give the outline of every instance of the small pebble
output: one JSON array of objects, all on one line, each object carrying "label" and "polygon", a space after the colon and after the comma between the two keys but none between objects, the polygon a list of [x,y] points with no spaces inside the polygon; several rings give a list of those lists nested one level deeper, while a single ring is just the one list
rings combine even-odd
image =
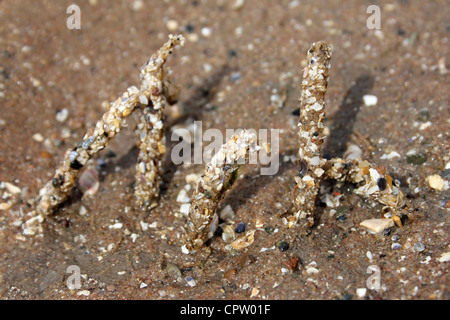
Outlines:
[{"label": "small pebble", "polygon": [[367,292],[367,289],[365,288],[358,288],[357,290],[356,288],[356,293],[359,298],[364,298]]},{"label": "small pebble", "polygon": [[447,253],[443,253],[439,259],[439,262],[449,262],[450,260],[450,252],[445,252]]},{"label": "small pebble", "polygon": [[313,267],[308,267],[306,270],[307,273],[310,274],[316,274],[320,272],[317,268]]},{"label": "small pebble", "polygon": [[235,72],[230,75],[230,80],[234,82],[240,79],[241,75],[241,73],[239,72]]},{"label": "small pebble", "polygon": [[223,277],[228,280],[232,280],[237,274],[237,269],[233,268],[231,269],[230,269],[224,273]]},{"label": "small pebble", "polygon": [[[150,224],[147,223],[148,228],[156,229],[157,227],[157,221],[155,221]],[[141,225],[142,227],[142,222]]]},{"label": "small pebble", "polygon": [[165,297],[166,295],[166,291],[164,290],[159,290],[158,293],[160,297]]},{"label": "small pebble", "polygon": [[377,184],[380,191],[384,191],[386,189],[387,185],[387,180],[384,178],[380,178],[377,180]]},{"label": "small pebble", "polygon": [[95,141],[95,138],[93,137],[89,137],[91,138],[87,138],[87,139],[82,141],[81,143],[81,147],[86,150],[88,149],[91,144]]},{"label": "small pebble", "polygon": [[258,218],[255,222],[255,227],[258,228],[262,228],[264,225],[264,223],[259,219]]},{"label": "small pebble", "polygon": [[439,74],[443,75],[447,74],[448,71],[446,65],[446,56],[442,57],[438,60],[438,64]]},{"label": "small pebble", "polygon": [[281,270],[282,274],[286,274],[289,273],[289,269],[282,267]]},{"label": "small pebble", "polygon": [[78,153],[75,151],[71,151],[69,154],[68,160],[71,161],[73,161],[78,157]]},{"label": "small pebble", "polygon": [[223,231],[221,236],[223,240],[227,243],[230,242],[235,239],[235,233],[231,225],[223,224],[222,223],[221,227]]},{"label": "small pebble", "polygon": [[244,5],[245,4],[245,0],[236,0],[233,6],[232,5],[232,9],[236,10],[240,10]]},{"label": "small pebble", "polygon": [[168,20],[166,24],[167,29],[170,31],[174,31],[178,30],[179,26],[179,23],[175,20]]},{"label": "small pebble", "polygon": [[121,229],[123,226],[123,224],[118,222],[119,223],[116,223],[112,225],[109,226],[109,229]]},{"label": "small pebble", "polygon": [[268,234],[272,234],[273,233],[275,229],[271,226],[267,226],[266,225],[265,230]]},{"label": "small pebble", "polygon": [[423,122],[427,122],[428,120],[430,115],[428,110],[424,109],[419,112],[419,114],[418,119]]},{"label": "small pebble", "polygon": [[236,233],[241,233],[245,231],[245,223],[241,223],[243,222],[239,223],[235,230]]},{"label": "small pebble", "polygon": [[208,231],[207,239],[209,239],[213,237],[216,232],[218,228],[219,217],[217,213],[215,213],[209,226],[209,233]]},{"label": "small pebble", "polygon": [[287,251],[289,249],[289,245],[288,243],[283,241],[284,242],[282,242],[278,245],[278,249],[282,252]]},{"label": "small pebble", "polygon": [[77,292],[77,295],[82,296],[82,295],[84,296],[88,296],[90,295],[90,291],[88,290],[84,290]]},{"label": "small pebble", "polygon": [[315,166],[319,165],[320,161],[320,157],[318,156],[316,156],[310,159],[310,165]]},{"label": "small pebble", "polygon": [[206,27],[205,27],[201,29],[201,33],[204,37],[208,37],[211,36],[212,32],[212,30],[210,28]]},{"label": "small pebble", "polygon": [[69,116],[69,112],[67,108],[64,108],[56,114],[56,120],[61,123],[66,121],[67,120]]},{"label": "small pebble", "polygon": [[311,106],[311,110],[312,109],[316,111],[320,111],[323,107],[323,105],[319,103],[315,102],[317,103],[315,103]]},{"label": "small pebble", "polygon": [[181,189],[177,196],[177,197],[176,201],[180,203],[189,203],[191,200],[187,194],[186,190],[185,189]]},{"label": "small pebble", "polygon": [[393,249],[391,250],[396,250],[401,248],[402,246],[398,243],[393,243],[391,247]]},{"label": "small pebble", "polygon": [[257,296],[259,294],[260,290],[256,288],[252,288],[252,289],[251,293],[250,298]]},{"label": "small pebble", "polygon": [[81,206],[79,211],[79,215],[83,216],[87,214],[87,209],[85,208],[87,207]]},{"label": "small pebble", "polygon": [[192,33],[195,29],[195,27],[191,24],[187,24],[185,27],[185,31],[189,33]]},{"label": "small pebble", "polygon": [[421,252],[425,250],[425,245],[421,242],[416,242],[414,245],[414,250],[417,252]]},{"label": "small pebble", "polygon": [[388,160],[392,159],[396,157],[400,158],[401,157],[399,153],[395,151],[392,151],[388,154],[384,154],[379,158],[382,159],[388,159]]},{"label": "small pebble", "polygon": [[196,286],[196,281],[190,276],[189,276],[185,278],[185,280],[189,285],[189,286],[193,287]]},{"label": "small pebble", "polygon": [[32,137],[34,141],[38,142],[42,142],[44,141],[44,137],[41,135],[43,134],[37,133],[32,136]]},{"label": "small pebble", "polygon": [[137,12],[143,9],[144,8],[144,4],[143,0],[135,0],[132,5],[132,10],[136,12]]},{"label": "small pebble", "polygon": [[11,204],[7,203],[0,203],[0,210],[7,210],[11,208]]},{"label": "small pebble", "polygon": [[228,57],[235,57],[237,56],[237,52],[233,49],[229,49],[227,53]]},{"label": "small pebble", "polygon": [[239,238],[231,243],[231,247],[235,249],[236,250],[240,250],[249,246],[254,242],[254,238],[255,230],[251,231],[248,231],[245,235],[245,236]]},{"label": "small pebble", "polygon": [[187,249],[186,245],[183,245],[181,248],[182,253],[185,254],[189,254],[189,250]]},{"label": "small pebble", "polygon": [[374,233],[379,233],[383,231],[387,228],[393,227],[394,226],[394,222],[390,219],[367,219],[369,220],[365,220],[360,223],[361,226],[366,228],[370,231]]},{"label": "small pebble", "polygon": [[143,105],[148,105],[149,101],[148,103],[148,98],[143,94],[142,93],[139,97],[140,103]]},{"label": "small pebble", "polygon": [[413,150],[406,152],[406,159],[407,163],[415,165],[421,165],[427,161],[427,157],[424,153],[420,152],[416,153],[417,152]]},{"label": "small pebble", "polygon": [[31,77],[31,81],[33,86],[37,88],[41,86],[41,81],[35,78]]},{"label": "small pebble", "polygon": [[424,123],[423,123],[419,126],[419,130],[424,130],[431,126],[433,124],[429,121],[428,121]]},{"label": "small pebble", "polygon": [[362,151],[360,147],[354,144],[350,144],[345,152],[343,156],[345,160],[351,160],[355,159],[358,160],[362,159]]},{"label": "small pebble", "polygon": [[231,220],[235,217],[235,213],[231,206],[230,205],[226,205],[220,212],[219,215],[220,219],[226,222],[227,221]]},{"label": "small pebble", "polygon": [[188,41],[194,43],[198,41],[199,37],[196,33],[190,33],[192,34],[188,34],[187,37]]},{"label": "small pebble", "polygon": [[21,189],[18,187],[10,183],[6,182],[4,182],[4,185],[7,190],[12,194],[17,194],[21,193]]},{"label": "small pebble", "polygon": [[365,106],[375,106],[377,104],[377,100],[378,100],[376,96],[372,95],[365,95],[364,94],[363,99]]},{"label": "small pebble", "polygon": [[438,174],[434,174],[427,177],[427,179],[429,186],[435,190],[439,191],[443,191],[445,188],[445,182],[443,178],[439,175]]},{"label": "small pebble", "polygon": [[190,204],[186,203],[185,203],[181,205],[180,208],[180,212],[186,216],[189,214],[190,206]]},{"label": "small pebble", "polygon": [[419,262],[422,264],[428,264],[429,262],[430,260],[431,262],[431,258],[432,257],[428,256],[422,261]]},{"label": "small pebble", "polygon": [[186,183],[196,183],[199,178],[199,175],[198,175],[194,173],[190,174],[188,174],[185,178]]},{"label": "small pebble", "polygon": [[273,89],[272,91],[272,95],[270,97],[271,105],[278,108],[282,108],[284,104],[284,98],[279,94],[277,89]]},{"label": "small pebble", "polygon": [[112,292],[114,292],[116,289],[115,285],[109,285],[106,287],[107,291]]},{"label": "small pebble", "polygon": [[308,169],[308,164],[305,162],[307,161],[301,160],[299,164],[299,169],[298,176],[302,178],[303,178],[303,176],[307,173]]}]

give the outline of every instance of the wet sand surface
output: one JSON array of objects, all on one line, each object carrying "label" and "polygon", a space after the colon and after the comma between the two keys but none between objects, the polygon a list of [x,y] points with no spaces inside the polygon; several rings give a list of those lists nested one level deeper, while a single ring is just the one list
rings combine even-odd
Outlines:
[{"label": "wet sand surface", "polygon": [[[1,1],[0,6],[0,201],[0,296],[4,299],[449,299],[449,291],[449,135],[448,78],[450,10],[447,2],[394,1],[381,3],[381,30],[367,29],[367,1],[277,1],[75,1],[81,9],[81,30],[68,30],[66,9],[73,1]],[[42,230],[33,236],[24,235],[22,224],[33,210],[32,200],[53,175],[66,150],[72,148],[106,111],[101,103],[112,101],[131,85],[139,85],[139,68],[168,38],[168,34],[182,33],[187,39],[184,47],[175,50],[165,67],[172,81],[182,87],[178,103],[167,108],[167,148],[160,205],[148,213],[136,207],[133,198],[134,173],[137,154],[133,120],[91,164],[99,171],[100,187],[94,196],[83,195],[77,186],[69,200],[42,224]],[[299,85],[307,49],[318,40],[330,41],[334,48],[327,95],[327,137],[323,153],[340,157],[350,142],[360,146],[364,159],[385,166],[406,194],[410,214],[402,220],[403,227],[394,226],[377,237],[359,225],[367,219],[384,217],[383,206],[353,193],[354,185],[324,182],[321,196],[342,194],[337,204],[318,201],[316,225],[309,236],[301,237],[297,228],[287,228],[282,221],[292,206],[293,177],[299,172],[296,162]],[[243,166],[237,181],[220,205],[220,210],[229,204],[235,213],[233,229],[243,222],[247,230],[256,230],[253,244],[241,250],[232,250],[218,233],[203,251],[193,255],[182,254],[180,236],[186,220],[176,199],[183,188],[191,196],[194,185],[186,180],[189,174],[201,174],[204,165],[174,165],[170,160],[170,150],[177,142],[170,142],[172,128],[190,128],[195,121],[202,121],[202,129],[215,128],[225,132],[227,128],[280,129],[280,167],[276,175],[260,176],[260,165]],[[371,267],[380,271],[380,290],[367,288]],[[69,266],[77,266],[81,274],[81,287],[67,288],[73,274]],[[367,95],[377,96],[376,105],[366,106]],[[427,178],[435,175],[436,185]]]}]

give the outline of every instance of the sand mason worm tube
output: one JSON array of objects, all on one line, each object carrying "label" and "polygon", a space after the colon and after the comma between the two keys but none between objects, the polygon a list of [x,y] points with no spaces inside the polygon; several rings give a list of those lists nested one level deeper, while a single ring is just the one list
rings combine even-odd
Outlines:
[{"label": "sand mason worm tube", "polygon": [[54,177],[39,191],[37,210],[40,214],[48,215],[56,207],[67,199],[72,189],[81,170],[93,156],[102,150],[109,144],[110,140],[114,138],[126,124],[126,118],[138,107],[148,105],[150,100],[158,106],[161,105],[160,98],[153,98],[151,92],[153,89],[152,85],[159,85],[162,79],[162,67],[166,58],[173,48],[178,44],[183,44],[184,40],[182,36],[170,36],[169,40],[150,60],[141,70],[141,89],[132,86],[118,98],[110,104],[109,108],[99,121],[98,121],[92,134],[86,134],[82,140],[73,149],[66,152],[65,157],[56,171]]},{"label": "sand mason worm tube", "polygon": [[259,150],[256,134],[248,130],[244,130],[235,135],[221,147],[206,166],[204,173],[198,180],[192,197],[186,229],[186,244],[184,248],[190,251],[196,248],[200,248],[211,235],[211,230],[214,229],[214,224],[217,217],[216,211],[219,203],[226,191],[232,184],[236,178],[236,172],[238,165],[244,159],[248,159],[249,155]]},{"label": "sand mason worm tube", "polygon": [[164,135],[164,111],[166,104],[164,74],[163,65],[174,47],[179,44],[184,45],[184,39],[182,36],[173,37],[142,67],[141,74],[141,92],[147,92],[139,96],[141,104],[145,106],[140,112],[137,126],[135,131],[138,139],[137,145],[139,150],[136,168],[136,175],[135,194],[138,204],[150,208],[155,206],[159,193],[159,188],[162,171],[162,160],[165,152]]},{"label": "sand mason worm tube", "polygon": [[307,231],[314,225],[315,200],[319,190],[319,184],[324,171],[322,167],[326,161],[321,155],[321,146],[324,138],[323,134],[324,126],[323,122],[325,115],[325,97],[327,89],[332,51],[332,46],[324,41],[313,43],[307,54],[308,63],[303,72],[303,80],[301,84],[301,89],[299,127],[298,137],[299,145],[298,157],[299,161],[299,174],[294,178],[296,185],[294,191],[294,215],[288,219],[288,228],[299,222],[302,231]]}]

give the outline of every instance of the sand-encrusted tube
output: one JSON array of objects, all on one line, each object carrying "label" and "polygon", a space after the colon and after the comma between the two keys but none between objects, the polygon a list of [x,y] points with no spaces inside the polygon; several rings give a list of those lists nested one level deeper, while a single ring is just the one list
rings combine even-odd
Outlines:
[{"label": "sand-encrusted tube", "polygon": [[[150,108],[161,109],[163,97],[161,96],[154,97],[155,92],[154,88],[160,88],[163,80],[162,67],[167,57],[175,46],[184,42],[184,38],[180,35],[175,37],[171,35],[169,40],[157,53],[152,56],[150,60],[141,70],[141,88],[131,87],[111,104],[107,111],[97,123],[93,133],[85,135],[83,139],[72,149],[67,151],[64,159],[58,167],[54,176],[39,192],[37,210],[40,214],[47,215],[56,207],[66,200],[73,188],[80,171],[93,156],[103,149],[109,144],[110,140],[114,138],[126,124],[126,118],[138,107],[142,106]],[[152,136],[143,138],[148,144],[152,144]],[[151,161],[148,157],[140,162]],[[146,147],[141,143],[140,145],[141,149]],[[155,141],[156,146],[159,140]],[[145,196],[150,196],[146,192]]]},{"label": "sand-encrusted tube", "polygon": [[202,246],[208,238],[212,229],[218,205],[225,193],[231,186],[236,178],[236,172],[238,165],[248,158],[249,154],[259,150],[256,134],[250,131],[244,130],[235,135],[221,147],[206,166],[204,174],[198,179],[195,190],[193,194],[187,221],[185,239],[185,250],[191,251]]},{"label": "sand-encrusted tube", "polygon": [[139,150],[136,168],[136,173],[135,194],[138,205],[148,208],[152,208],[157,204],[157,200],[159,193],[159,189],[162,165],[162,159],[165,152],[163,119],[164,120],[163,112],[154,110],[150,107],[146,107],[144,110],[140,110],[139,122],[135,131],[138,139],[137,145]]},{"label": "sand-encrusted tube", "polygon": [[[387,206],[397,212],[405,206],[405,195],[395,184],[391,176],[386,173],[386,169],[381,166],[377,166],[359,158],[355,159],[345,159],[335,158],[328,161],[321,156],[321,146],[324,138],[323,133],[323,120],[325,116],[325,96],[329,77],[330,61],[332,49],[330,45],[324,42],[317,42],[312,45],[307,56],[308,64],[304,70],[301,88],[299,130],[299,173],[294,179],[296,184],[294,192],[294,215],[288,219],[288,226],[292,227],[299,221],[301,234],[307,234],[314,224],[315,202],[319,189],[319,183],[325,179],[334,179],[340,181],[347,181],[358,185],[355,193],[375,200]],[[359,152],[349,152],[354,155]]]},{"label": "sand-encrusted tube", "polygon": [[[184,42],[183,36],[178,36],[165,44],[143,67],[141,71],[141,92],[148,92],[148,95],[140,96],[140,101],[145,107],[140,111],[139,122],[135,130],[138,140],[137,145],[139,150],[138,159],[136,166],[136,173],[135,194],[138,204],[147,208],[151,208],[156,205],[159,194],[159,187],[161,179],[162,161],[165,152],[164,135],[164,111],[166,103],[163,65],[174,47],[179,44],[183,46]],[[147,103],[149,98],[152,103]]]},{"label": "sand-encrusted tube", "polygon": [[331,45],[322,41],[314,43],[308,51],[307,56],[308,63],[303,72],[303,80],[301,84],[301,89],[299,127],[298,137],[299,145],[298,157],[299,161],[299,174],[294,178],[296,184],[294,192],[294,215],[288,219],[288,226],[291,227],[298,222],[301,226],[301,230],[307,231],[314,225],[315,201],[319,188],[319,184],[324,171],[322,167],[326,161],[321,155],[321,147],[324,138],[323,134],[324,126],[323,122],[325,115],[325,97],[327,89],[332,51]]}]

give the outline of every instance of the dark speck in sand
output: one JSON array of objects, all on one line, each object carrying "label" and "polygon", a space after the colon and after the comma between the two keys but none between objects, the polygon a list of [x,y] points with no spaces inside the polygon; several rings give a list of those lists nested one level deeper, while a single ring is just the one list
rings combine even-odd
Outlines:
[{"label": "dark speck in sand", "polygon": [[288,243],[283,241],[284,242],[282,242],[278,245],[278,249],[283,252],[288,250],[289,249],[289,245]]},{"label": "dark speck in sand", "polygon": [[243,222],[239,223],[235,230],[236,233],[241,233],[245,231],[245,223],[241,223]]}]

